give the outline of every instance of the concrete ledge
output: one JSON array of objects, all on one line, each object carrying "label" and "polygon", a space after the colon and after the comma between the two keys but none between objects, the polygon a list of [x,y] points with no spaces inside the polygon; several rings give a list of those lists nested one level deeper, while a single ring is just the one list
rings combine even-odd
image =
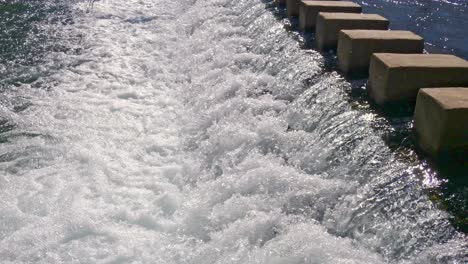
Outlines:
[{"label": "concrete ledge", "polygon": [[315,29],[317,17],[319,12],[325,12],[348,13],[361,13],[362,9],[361,6],[355,3],[347,1],[301,1],[299,9],[299,25],[300,29],[304,31]]},{"label": "concrete ledge", "polygon": [[[325,0],[282,0],[280,1],[285,1],[286,7],[286,13],[288,17],[295,17],[299,16],[299,9],[301,1],[327,1]],[[336,0],[338,1],[340,0]]]},{"label": "concrete ledge", "polygon": [[341,71],[348,75],[352,75],[367,76],[371,57],[372,53],[423,53],[424,43],[423,38],[409,31],[368,30],[342,30],[339,34],[337,53],[338,61],[338,66]]},{"label": "concrete ledge", "polygon": [[315,33],[317,46],[320,50],[336,49],[338,40],[339,31],[346,29],[364,29],[387,30],[389,26],[389,21],[385,18],[379,15],[373,14],[340,13],[328,13],[322,12],[318,14],[316,25],[316,29]]},{"label": "concrete ledge", "polygon": [[414,127],[416,139],[420,147],[426,152],[437,159],[442,158],[457,159],[461,158],[466,161],[468,161],[468,125],[468,87],[447,87],[445,88],[429,88],[421,89],[418,94],[414,117]]},{"label": "concrete ledge", "polygon": [[455,87],[468,85],[468,62],[465,60],[452,55],[434,54],[403,54],[381,53],[374,53],[371,58],[367,89],[370,96],[376,103],[381,104],[403,101],[410,102],[414,102],[419,89],[423,87]]}]

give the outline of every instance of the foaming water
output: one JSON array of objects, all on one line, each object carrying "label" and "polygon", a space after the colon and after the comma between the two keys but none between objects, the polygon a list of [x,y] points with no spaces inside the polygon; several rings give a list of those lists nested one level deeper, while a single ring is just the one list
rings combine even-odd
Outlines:
[{"label": "foaming water", "polygon": [[46,63],[61,66],[41,80],[51,85],[51,89],[36,89],[34,83],[21,85],[21,91],[32,104],[18,115],[7,108],[2,111],[15,126],[1,146],[0,209],[0,256],[4,263],[353,263],[461,263],[467,260],[467,238],[452,227],[449,214],[430,201],[420,177],[413,172],[420,164],[402,159],[382,139],[384,132],[376,128],[383,119],[350,97],[351,85],[334,72],[324,70],[325,59],[315,51],[301,49],[295,35],[284,30],[284,25],[259,1],[208,0],[204,1],[96,1],[91,10],[88,3],[74,3],[74,23],[63,25],[63,32],[83,36],[79,53],[51,52]]}]

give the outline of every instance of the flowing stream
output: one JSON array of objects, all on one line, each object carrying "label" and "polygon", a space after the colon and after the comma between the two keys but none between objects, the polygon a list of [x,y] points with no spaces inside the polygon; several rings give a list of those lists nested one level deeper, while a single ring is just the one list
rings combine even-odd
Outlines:
[{"label": "flowing stream", "polygon": [[[18,1],[14,3],[0,3],[2,34],[0,100],[0,263],[169,263],[180,264],[223,263],[276,263],[280,264],[321,263],[468,263],[468,241],[465,233],[467,188],[442,178],[434,167],[416,153],[410,139],[411,116],[387,118],[368,103],[360,81],[349,82],[328,66],[331,57],[303,47],[303,36],[288,29],[288,22],[271,3],[258,0],[103,0],[99,1]],[[466,57],[466,43],[445,46],[446,40],[430,36],[431,49],[451,51]],[[468,10],[463,2],[433,1],[452,8],[455,15]],[[376,13],[381,5],[367,5]],[[393,2],[380,0],[387,5]]]}]

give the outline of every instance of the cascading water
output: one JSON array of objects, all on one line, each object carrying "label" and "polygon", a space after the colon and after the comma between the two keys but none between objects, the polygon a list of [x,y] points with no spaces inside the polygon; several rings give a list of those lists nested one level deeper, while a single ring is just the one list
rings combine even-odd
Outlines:
[{"label": "cascading water", "polygon": [[[463,263],[468,261],[466,236],[453,225],[453,212],[441,209],[439,204],[431,199],[430,190],[440,185],[442,181],[410,150],[395,150],[386,138],[394,125],[371,108],[355,86],[325,66],[327,59],[314,50],[301,49],[297,34],[284,29],[284,23],[261,1],[247,0],[165,1],[153,0],[102,1],[68,3],[44,17],[30,22],[47,40],[23,42],[34,48],[42,42],[48,52],[32,52],[38,59],[25,64],[12,58],[3,63],[0,162],[0,263],[433,263]],[[408,118],[402,118],[401,123],[408,124]],[[62,17],[57,22],[50,17]]]}]

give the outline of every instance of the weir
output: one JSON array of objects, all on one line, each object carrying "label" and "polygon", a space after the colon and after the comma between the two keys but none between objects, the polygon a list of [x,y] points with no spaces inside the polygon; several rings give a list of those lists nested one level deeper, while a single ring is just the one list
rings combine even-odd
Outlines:
[{"label": "weir", "polygon": [[414,122],[416,138],[421,148],[434,157],[439,160],[441,159],[446,161],[455,160],[465,160],[468,153],[468,87],[446,87],[442,88],[420,88],[417,99],[414,116]]},{"label": "weir", "polygon": [[[446,180],[443,176],[466,176],[450,166],[440,167],[420,154],[413,144],[411,115],[387,116],[370,103],[363,80],[349,80],[335,70],[335,53],[307,49],[301,41],[313,35],[292,30],[282,11],[267,0],[214,0],[194,1],[132,0],[92,1],[45,1],[20,1],[29,8],[23,13],[2,8],[18,1],[3,1],[0,12],[19,15],[36,27],[30,31],[23,27],[13,32],[10,15],[0,15],[3,40],[20,50],[31,45],[38,48],[28,52],[34,58],[18,56],[18,63],[8,63],[8,57],[18,55],[5,50],[7,61],[1,66],[0,110],[0,263],[59,263],[270,264],[407,263],[430,264],[467,262],[466,188],[460,180]],[[394,26],[411,15],[417,29],[429,28],[445,37],[455,35],[444,31],[451,23],[462,24],[464,0],[439,1],[435,0],[399,2],[384,0],[358,2],[391,19]],[[39,20],[29,15],[38,10],[34,6],[52,8],[56,11]],[[432,13],[439,6],[454,7],[450,12]],[[409,8],[415,9],[396,20],[394,15]],[[46,43],[31,41],[42,36],[51,36]],[[66,4],[67,10],[55,10],[57,2]],[[440,16],[448,22],[430,24]],[[441,42],[431,42],[433,48],[442,47]],[[24,36],[28,36],[28,42],[16,41]],[[24,67],[28,61],[35,61],[31,67]],[[451,50],[451,40],[443,50]]]},{"label": "weir", "polygon": [[339,31],[347,29],[364,29],[383,30],[387,30],[389,26],[389,21],[385,18],[376,14],[366,14],[344,13],[332,13],[320,12],[317,18],[315,33],[315,37],[318,49],[324,51],[330,49],[336,49],[338,41]]},{"label": "weir", "polygon": [[351,13],[361,13],[362,7],[354,2],[344,1],[301,1],[299,8],[299,28],[303,31],[309,31],[315,29],[316,24],[318,15],[321,12],[328,12]]},{"label": "weir", "polygon": [[414,102],[420,88],[429,87],[444,87],[463,86],[468,84],[468,62],[456,56],[443,54],[407,54],[385,53],[374,53],[371,59],[369,73],[369,79],[367,89],[371,98],[379,104],[384,104],[398,102]]},{"label": "weir", "polygon": [[[326,0],[278,0],[280,1],[284,1],[286,6],[286,13],[289,18],[290,16],[290,18],[299,16],[299,12],[300,6],[302,1],[328,1]],[[339,1],[341,0],[337,0],[335,1]]]},{"label": "weir", "polygon": [[[293,16],[299,13],[299,28],[303,31],[315,30],[315,38],[317,49],[324,51],[337,48],[338,67],[346,76],[365,76],[369,73],[367,88],[369,95],[377,104],[384,105],[401,102],[415,102],[418,91],[423,87],[441,87],[463,85],[468,85],[468,61],[449,55],[437,55],[422,54],[424,46],[423,38],[409,31],[388,31],[389,22],[386,18],[375,14],[359,14],[362,10],[361,6],[353,2],[343,1],[316,1],[302,0],[297,6],[297,1],[289,0],[288,16]],[[468,133],[464,127],[463,133]]]},{"label": "weir", "polygon": [[370,61],[373,53],[409,53],[418,54],[423,52],[424,46],[424,42],[423,38],[409,31],[383,30],[340,30],[337,52],[338,66],[343,73],[349,76],[368,76]]}]

